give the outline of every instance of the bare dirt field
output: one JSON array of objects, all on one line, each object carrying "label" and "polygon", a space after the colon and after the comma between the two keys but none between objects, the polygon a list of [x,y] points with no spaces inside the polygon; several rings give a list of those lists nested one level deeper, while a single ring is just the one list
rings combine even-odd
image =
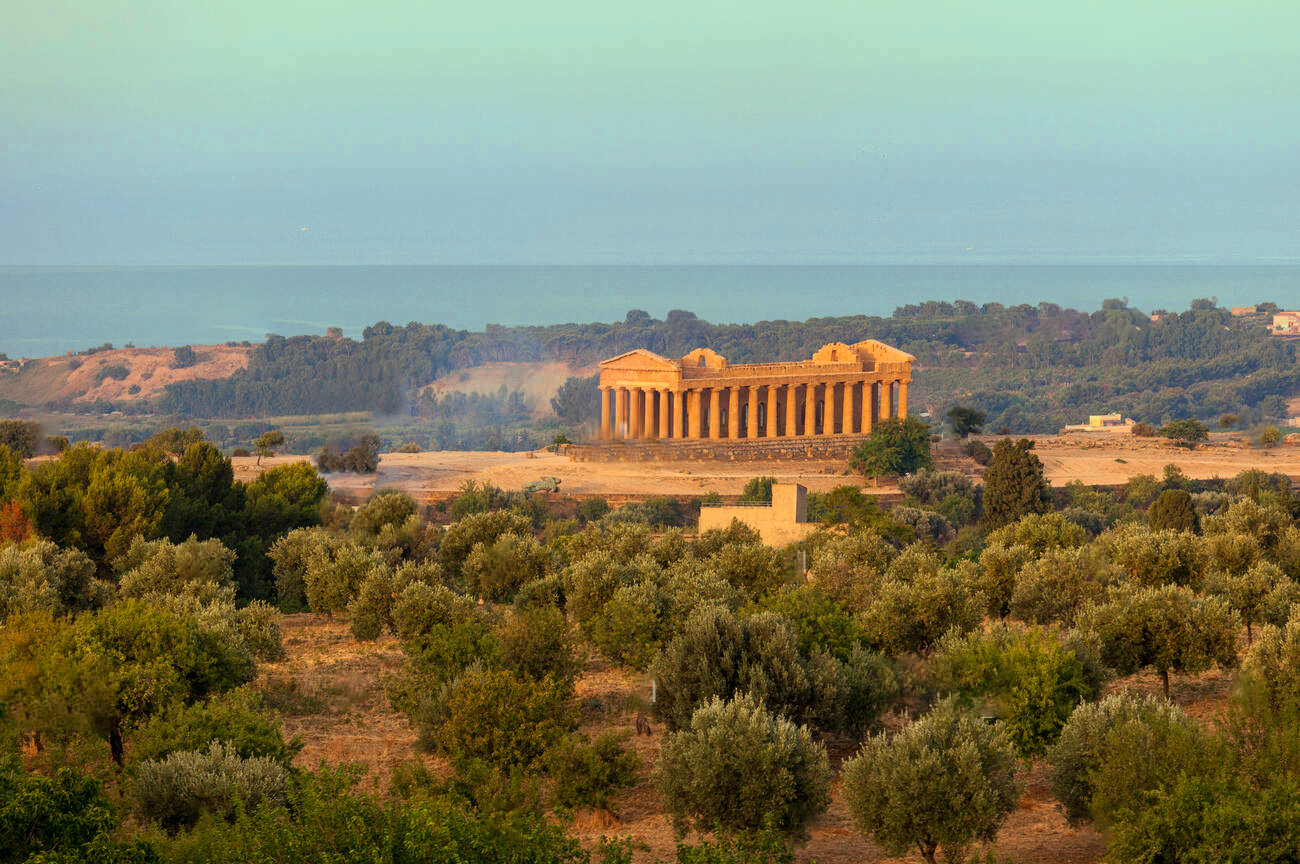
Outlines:
[{"label": "bare dirt field", "polygon": [[[443,496],[454,492],[466,481],[488,482],[507,490],[516,490],[526,483],[544,476],[558,477],[562,494],[636,497],[650,495],[693,496],[715,491],[723,495],[738,495],[749,477],[772,476],[783,482],[800,482],[813,491],[825,491],[845,483],[862,484],[862,478],[848,473],[843,460],[624,462],[580,462],[548,451],[514,452],[433,451],[410,454],[383,454],[377,475],[329,475],[331,487],[363,496],[377,489],[399,489],[418,497]],[[1044,436],[1036,439],[1035,452],[1043,462],[1048,479],[1057,487],[1075,480],[1091,485],[1120,485],[1137,474],[1160,476],[1166,464],[1174,464],[1196,479],[1228,478],[1250,467],[1300,477],[1300,447],[1286,445],[1264,450],[1221,434],[1189,451],[1163,439],[1136,439],[1128,435],[1087,438],[1083,436]],[[237,477],[248,480],[257,473],[256,458],[235,458]],[[263,467],[306,458],[282,456],[263,461]],[[949,460],[953,466],[976,471],[973,460]],[[868,486],[866,491],[893,492],[893,486],[883,483],[878,489]]]},{"label": "bare dirt field", "polygon": [[[284,616],[282,626],[287,659],[263,666],[258,685],[284,715],[286,736],[300,736],[304,746],[297,760],[304,768],[321,764],[362,763],[384,790],[398,764],[420,758],[436,773],[444,776],[448,769],[438,758],[417,753],[414,734],[404,718],[388,705],[383,678],[399,670],[405,659],[394,637],[386,636],[374,643],[358,643],[351,637],[347,623],[304,614]],[[1025,791],[994,844],[997,853],[1021,864],[1082,864],[1101,860],[1102,840],[1091,828],[1071,829],[1057,808],[1041,765],[1025,770]],[[615,798],[613,813],[580,811],[568,830],[592,848],[602,835],[628,837],[645,846],[636,856],[636,861],[674,860],[675,836],[650,777],[664,730],[655,722],[650,736],[633,736],[628,740],[643,762],[638,783]],[[581,730],[593,736],[610,729],[634,731],[636,712],[649,704],[649,680],[614,668],[597,656],[591,656],[576,686],[575,696],[581,706]],[[811,840],[797,852],[797,860],[836,864],[920,860],[916,855],[890,860],[854,827],[837,780],[833,785],[831,806],[813,825]],[[1191,679],[1176,681],[1178,701],[1216,702],[1224,685],[1212,674],[1199,689]],[[830,742],[832,769],[856,753],[856,745],[847,739]],[[1123,686],[1155,693],[1160,685],[1155,675],[1124,679]]]}]

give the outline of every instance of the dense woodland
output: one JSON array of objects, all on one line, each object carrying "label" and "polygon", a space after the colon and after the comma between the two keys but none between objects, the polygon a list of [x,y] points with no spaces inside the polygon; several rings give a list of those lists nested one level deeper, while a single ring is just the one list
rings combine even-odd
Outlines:
[{"label": "dense woodland", "polygon": [[455,331],[441,325],[379,323],[365,330],[362,340],[274,336],[254,350],[248,369],[226,380],[173,383],[157,406],[162,411],[209,418],[331,413],[352,410],[440,417],[451,407],[486,413],[481,424],[506,423],[519,408],[506,396],[477,405],[430,404],[416,396],[419,387],[445,373],[491,361],[563,361],[580,367],[637,347],[676,357],[704,345],[739,363],[807,359],[822,343],[877,338],[917,356],[913,404],[942,412],[958,401],[987,412],[989,426],[1019,432],[1052,432],[1093,412],[1116,411],[1156,425],[1176,417],[1214,418],[1232,412],[1248,423],[1285,416],[1285,399],[1300,391],[1294,344],[1269,337],[1262,317],[1235,318],[1209,300],[1195,300],[1188,311],[1159,314],[1158,321],[1118,300],[1107,300],[1100,311],[1085,313],[1042,302],[1038,306],[933,302],[901,307],[889,318],[854,316],[737,325],[707,323],[689,312],[674,310],[663,321],[633,310],[624,322],[525,327],[490,326],[483,332]]},{"label": "dense woodland", "polygon": [[[831,746],[853,754],[835,769],[863,849],[949,860],[998,836],[1031,768],[1045,771],[1066,818],[1098,829],[1113,861],[1292,862],[1300,841],[1300,510],[1287,477],[1250,471],[1215,485],[1194,483],[1173,467],[1114,491],[1047,485],[1030,441],[999,441],[981,486],[960,473],[921,469],[900,479],[904,502],[885,509],[851,485],[814,497],[810,510],[825,526],[795,546],[769,548],[746,526],[696,534],[690,509],[664,498],[612,508],[595,499],[578,506],[471,484],[445,508],[423,511],[402,493],[379,493],[356,509],[333,501],[309,465],[271,469],[249,484],[231,482],[230,461],[190,431],[172,429],[132,453],[76,446],[33,466],[0,448],[0,862],[250,861],[629,862],[636,850],[617,836],[591,849],[566,832],[576,810],[618,811],[621,793],[645,777],[681,835],[678,864],[791,861],[832,799]],[[342,618],[362,643],[391,632],[407,658],[386,694],[447,772],[432,772],[416,752],[382,790],[352,768],[302,765],[256,669],[283,655],[277,609]],[[587,734],[575,685],[593,657],[656,681],[659,699],[636,719],[663,729],[654,765],[642,765],[623,733]],[[1233,677],[1224,717],[1211,724],[1186,715],[1171,698],[1217,667]],[[745,499],[769,500],[772,478],[754,478]],[[1145,696],[1132,676],[1146,672],[1163,682]]]}]

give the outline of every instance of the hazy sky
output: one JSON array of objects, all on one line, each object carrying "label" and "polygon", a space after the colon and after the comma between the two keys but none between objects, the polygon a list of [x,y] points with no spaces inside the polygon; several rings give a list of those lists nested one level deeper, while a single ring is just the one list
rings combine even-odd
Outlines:
[{"label": "hazy sky", "polygon": [[1025,2],[857,2],[474,0],[307,2],[272,0],[37,0],[7,3],[0,35],[0,263],[582,263],[1300,260],[1300,2],[1285,0]]}]

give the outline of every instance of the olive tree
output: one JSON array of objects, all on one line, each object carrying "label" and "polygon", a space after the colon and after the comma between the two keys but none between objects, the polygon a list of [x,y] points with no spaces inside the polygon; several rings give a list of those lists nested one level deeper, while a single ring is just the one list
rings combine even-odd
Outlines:
[{"label": "olive tree", "polygon": [[831,772],[825,749],[814,741],[809,730],[769,711],[758,698],[742,693],[729,701],[716,696],[693,712],[688,727],[666,735],[653,778],[680,833],[692,825],[701,831],[718,827],[728,833],[757,831],[770,826],[786,837],[805,839],[809,821],[828,807]]},{"label": "olive tree", "polygon": [[843,766],[844,795],[857,827],[871,836],[889,855],[900,855],[910,848],[916,848],[925,860],[933,864],[940,849],[951,859],[972,841],[991,840],[1014,807],[1021,789],[1016,777],[1017,756],[1001,723],[987,724],[949,698],[939,703],[930,714],[909,724],[891,738],[880,732],[865,742],[857,755]]},{"label": "olive tree", "polygon": [[1079,629],[1096,634],[1100,641],[1103,661],[1123,676],[1150,667],[1160,674],[1166,699],[1170,694],[1169,672],[1197,673],[1217,664],[1228,668],[1236,664],[1239,617],[1221,598],[1198,596],[1188,589],[1173,585],[1158,588],[1116,589],[1106,602],[1091,606],[1080,615]]},{"label": "olive tree", "polygon": [[54,543],[43,540],[21,545],[11,544],[0,547],[0,624],[13,615],[41,610],[54,614],[72,613],[101,606],[110,599],[112,592],[110,586],[95,579],[95,565],[82,551],[75,549],[60,550]]},{"label": "olive tree", "polygon": [[1053,793],[1072,826],[1094,819],[1093,801],[1098,789],[1097,776],[1108,754],[1108,738],[1115,729],[1127,725],[1169,727],[1176,724],[1191,725],[1192,721],[1176,706],[1152,697],[1143,697],[1130,693],[1118,693],[1106,697],[1096,703],[1083,704],[1076,708],[1063,728],[1056,743],[1048,752],[1049,777]]}]

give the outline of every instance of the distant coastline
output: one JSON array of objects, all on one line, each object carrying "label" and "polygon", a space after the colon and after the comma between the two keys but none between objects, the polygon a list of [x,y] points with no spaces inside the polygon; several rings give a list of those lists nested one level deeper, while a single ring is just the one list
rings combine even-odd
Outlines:
[{"label": "distant coastline", "polygon": [[857,314],[887,316],[899,305],[932,300],[1038,304],[1045,301],[1090,312],[1108,297],[1126,298],[1136,308],[1182,310],[1198,297],[1214,297],[1222,306],[1271,301],[1287,307],[1300,292],[1300,265],[1039,264],[970,264],[966,265],[837,265],[379,266],[162,266],[132,267],[0,266],[0,292],[6,311],[0,318],[0,351],[12,357],[52,356],[103,344],[150,346],[262,341],[266,334],[323,334],[327,326],[340,326],[350,338],[378,320],[440,322],[457,329],[482,330],[487,323],[514,326],[622,320],[629,309],[643,309],[660,319],[673,309],[689,310],[708,320],[742,323]]}]

